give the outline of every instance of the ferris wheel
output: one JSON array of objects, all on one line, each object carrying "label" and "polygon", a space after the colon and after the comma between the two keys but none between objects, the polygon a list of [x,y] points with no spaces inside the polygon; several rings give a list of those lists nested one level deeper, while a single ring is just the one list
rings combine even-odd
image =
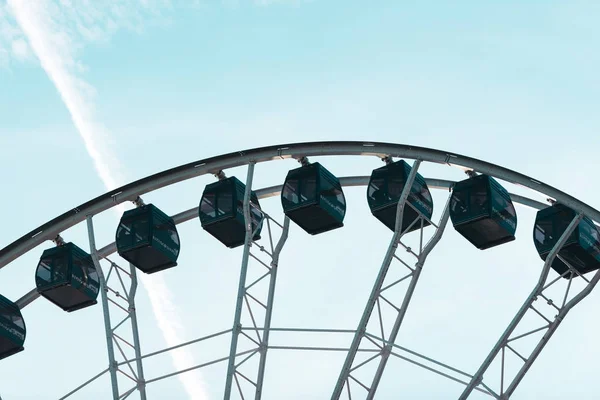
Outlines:
[{"label": "ferris wheel", "polygon": [[[103,310],[108,367],[60,398],[65,400],[102,376],[109,374],[113,399],[147,398],[146,387],[152,383],[197,369],[221,363],[227,366],[223,382],[223,399],[262,399],[269,354],[275,349],[337,351],[346,355],[325,399],[375,399],[388,361],[395,357],[462,385],[461,400],[476,393],[497,399],[510,398],[570,310],[583,300],[600,280],[600,212],[568,194],[522,174],[481,160],[443,151],[399,144],[370,142],[313,142],[272,146],[236,152],[190,163],[152,175],[97,197],[53,219],[0,250],[0,269],[47,241],[55,242],[41,253],[35,273],[35,288],[16,300],[0,296],[0,359],[16,356],[26,348],[26,327],[21,310],[34,301],[48,301],[68,313],[100,304]],[[410,315],[410,305],[426,262],[451,224],[469,245],[484,251],[516,240],[517,204],[538,210],[531,230],[534,246],[541,260],[539,278],[489,352],[482,355],[478,369],[465,371],[396,343],[404,322]],[[389,229],[390,239],[378,270],[374,268],[362,314],[356,316],[357,324],[346,329],[272,327],[280,255],[292,244],[287,235],[292,223],[313,237],[344,227],[347,205],[343,187],[366,186],[366,201],[373,216]],[[135,302],[139,274],[157,274],[177,266],[181,245],[177,225],[197,218],[204,230],[226,248],[243,248],[232,328],[152,353],[142,354]],[[144,373],[144,361],[156,355],[222,336],[230,336],[227,355],[192,367],[148,379]],[[182,181],[213,174],[216,181],[205,187],[198,206],[167,216],[157,204],[145,203],[141,196]],[[325,345],[313,348],[272,345],[269,340],[272,332],[343,334],[352,336],[350,347],[338,348]],[[365,156],[379,159],[379,165],[366,176],[337,177],[318,158],[333,156]],[[295,158],[300,165],[288,172],[284,182],[263,188],[252,188],[256,164]],[[123,212],[112,243],[96,244],[94,217],[125,202],[134,202],[135,208]],[[463,169],[468,177],[457,181],[425,177],[418,171],[424,162]],[[87,224],[88,243],[67,242],[60,234],[78,224]],[[546,203],[508,191],[501,182],[523,186],[548,198]],[[278,221],[260,200],[279,195],[284,217]],[[445,190],[448,194],[439,218],[434,218],[432,190]],[[539,327],[519,331],[526,315],[539,316]],[[509,352],[521,360],[518,368],[508,369],[504,362]],[[518,349],[514,344],[535,334],[542,337]],[[246,166],[246,176],[228,176],[228,170]],[[553,312],[542,312],[539,303],[546,303]],[[131,348],[134,356],[128,356],[124,348]],[[122,315],[115,324],[114,313]],[[128,385],[118,378],[126,376]]]}]

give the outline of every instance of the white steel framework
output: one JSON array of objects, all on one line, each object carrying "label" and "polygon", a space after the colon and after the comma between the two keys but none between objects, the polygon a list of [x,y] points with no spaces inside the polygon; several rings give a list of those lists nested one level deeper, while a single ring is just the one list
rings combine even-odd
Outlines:
[{"label": "white steel framework", "polygon": [[[599,211],[567,194],[534,179],[502,167],[464,156],[437,150],[385,143],[351,142],[320,142],[275,146],[238,152],[192,163],[153,175],[110,192],[86,203],[43,225],[0,251],[0,269],[46,240],[52,240],[64,230],[87,219],[90,252],[99,275],[109,363],[107,368],[60,399],[65,399],[108,372],[111,379],[113,400],[124,399],[137,392],[140,399],[146,400],[146,385],[186,372],[218,363],[227,363],[224,398],[261,399],[268,351],[326,351],[345,352],[346,356],[331,398],[374,398],[389,357],[393,356],[464,385],[460,399],[466,399],[474,390],[500,400],[509,398],[568,312],[590,293],[600,279],[600,270],[590,279],[581,275],[560,256],[559,252],[569,234],[584,216],[600,222]],[[418,237],[416,246],[406,244],[407,230],[401,231],[404,209],[412,206],[407,200],[409,190],[422,161],[458,166],[530,188],[570,207],[578,213],[547,258],[537,284],[478,370],[471,374],[397,344],[396,340],[427,257],[440,240],[449,219],[449,199],[437,224],[415,209],[419,217],[412,224],[419,227],[409,235]],[[287,240],[290,221],[287,216],[281,224],[262,211],[262,221],[268,236],[267,247],[254,241],[250,216],[250,202],[255,163],[273,160],[328,155],[350,155],[375,156],[383,160],[399,157],[415,160],[397,206],[394,232],[357,329],[283,328],[271,326],[279,256]],[[141,352],[135,302],[137,285],[136,268],[130,264],[128,271],[107,258],[117,250],[114,242],[97,250],[93,225],[93,216],[125,201],[139,202],[141,195],[183,180],[210,173],[217,174],[225,168],[248,165],[243,207],[246,232],[233,327],[195,340],[145,355]],[[160,354],[231,333],[229,354],[183,370],[148,379],[144,375],[143,360]],[[353,335],[350,348],[325,346],[271,346],[268,341],[271,333]],[[557,256],[566,263],[572,275],[567,281],[559,277],[547,283],[551,263]],[[492,362],[499,359],[501,364],[500,386],[495,389],[482,381]],[[544,322],[542,326],[519,334],[514,334],[527,313],[541,316]],[[545,333],[527,354],[516,351],[512,343],[540,332]],[[508,350],[522,360],[523,366],[510,375],[504,361]],[[512,201],[539,209],[548,205],[511,193]],[[343,186],[365,186],[369,177],[347,177],[339,179]],[[173,216],[176,224],[198,217],[198,207]],[[555,302],[546,291],[561,283],[566,285],[561,301]],[[451,189],[455,182],[436,179],[426,179],[430,188]],[[256,190],[260,199],[280,194],[281,185]],[[541,298],[558,313],[552,316],[540,312],[533,304]],[[16,302],[22,309],[40,296],[33,289]],[[425,221],[432,226],[433,233],[425,245]],[[579,291],[572,289],[575,278],[587,283]],[[406,272],[399,278],[390,279],[391,270]],[[249,271],[261,271],[257,279],[249,280]],[[111,317],[113,311],[122,315],[115,325]],[[407,283],[401,295],[389,293]],[[371,364],[375,366],[358,378],[357,374]],[[134,384],[123,388],[123,376]],[[101,262],[109,262],[106,277]],[[391,307],[392,313],[382,313],[383,307]]]},{"label": "white steel framework", "polygon": [[[545,262],[538,281],[532,291],[489,354],[478,369],[461,395],[460,400],[467,399],[474,389],[480,386],[492,394],[495,398],[504,400],[509,399],[529,369],[567,314],[573,307],[587,296],[595,286],[600,278],[600,269],[589,279],[582,275],[558,253],[583,217],[583,214],[578,214],[571,222],[549,254]],[[488,370],[493,361],[500,357],[500,386],[494,390],[483,382],[484,375]],[[537,333],[543,333],[542,337],[534,344],[533,348],[527,348],[528,354],[524,355],[513,347],[514,343]],[[513,334],[528,313],[537,315],[541,326],[519,334]],[[552,263],[557,257],[568,266],[568,270],[563,274],[548,282],[548,276]],[[511,374],[507,370],[505,361],[507,351],[513,352],[522,362],[522,366],[515,373]],[[560,298],[556,301],[547,294],[548,289],[563,282],[565,276],[570,273],[570,275]],[[542,312],[536,308],[535,302],[541,299],[558,314],[551,315]],[[586,282],[584,288],[575,294],[571,292],[574,276]]]},{"label": "white steel framework", "polygon": [[[253,391],[255,400],[261,398],[263,385],[274,298],[279,256],[288,237],[290,218],[285,218],[283,225],[275,221],[267,214],[263,212],[263,223],[266,225],[270,248],[266,248],[253,241],[256,232],[252,230],[252,223],[250,213],[250,199],[254,170],[254,163],[249,163],[243,206],[246,233],[244,247],[233,327],[224,398],[231,399],[234,381],[239,396],[243,399]],[[252,351],[249,355],[239,361],[237,355],[240,338],[248,343]],[[250,266],[260,269],[260,277],[248,283],[247,274]],[[251,359],[258,354],[259,359],[257,371],[252,374]],[[275,246],[272,231],[275,227],[281,230],[281,234]],[[262,281],[268,281],[268,289],[261,292],[259,287]],[[263,316],[263,325],[260,330],[257,321],[259,316]],[[243,380],[251,385],[249,389],[239,380]],[[244,308],[247,312],[246,318],[241,318]],[[252,246],[257,250],[252,252]],[[249,327],[252,332],[246,331]]]},{"label": "white steel framework", "polygon": [[[351,380],[358,384],[358,388],[364,389],[367,399],[373,399],[394,344],[427,257],[441,238],[449,216],[449,198],[438,226],[415,208],[413,209],[419,215],[406,230],[402,231],[404,211],[406,207],[413,207],[407,200],[421,161],[416,160],[406,181],[397,206],[395,226],[394,233],[373,287],[352,343],[333,393],[332,399],[339,399],[345,388],[348,399],[359,398],[359,393],[353,393],[351,387]],[[372,376],[372,382],[363,382],[353,375],[354,371],[378,359],[378,365]],[[379,351],[363,362],[356,363],[355,357],[364,339],[377,347]],[[418,232],[420,236],[418,249],[414,250],[402,242],[403,237],[413,225],[420,225]],[[387,333],[384,327],[387,321],[381,309],[383,301],[395,310],[392,328]],[[408,280],[408,286],[402,298],[393,298],[388,295],[390,289]],[[436,228],[435,233],[427,245],[423,246],[424,232],[424,224],[426,220]],[[405,271],[405,275],[395,280],[385,280],[394,260],[396,268],[400,268]],[[379,331],[375,334],[367,330],[375,309]]]}]

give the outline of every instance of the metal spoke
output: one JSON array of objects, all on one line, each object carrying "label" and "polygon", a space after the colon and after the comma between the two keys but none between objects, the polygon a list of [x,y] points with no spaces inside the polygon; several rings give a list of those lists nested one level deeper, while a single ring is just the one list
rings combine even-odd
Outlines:
[{"label": "metal spoke", "polygon": [[[255,164],[249,163],[243,205],[246,233],[238,291],[236,310],[234,316],[230,354],[225,385],[224,399],[229,400],[231,396],[233,382],[235,382],[242,397],[245,395],[237,377],[238,375],[254,384],[254,399],[261,399],[265,371],[271,320],[279,255],[287,239],[289,227],[289,218],[285,218],[283,225],[278,223],[262,211],[263,221],[266,219],[268,238],[271,251],[266,249],[258,243],[253,242],[254,232],[251,231],[250,206],[250,197]],[[240,335],[258,346],[258,350],[236,365],[236,355]],[[265,267],[268,271],[248,285],[246,282],[248,270],[253,263],[260,268]],[[249,359],[258,353],[260,358],[257,371],[244,373],[238,368]],[[268,277],[269,286],[266,299],[250,292],[250,288],[254,290],[259,282],[265,281]],[[265,313],[263,326],[259,328],[257,322],[257,316],[253,311],[249,298],[258,304]],[[277,245],[273,246],[273,236],[271,221],[282,229]],[[250,319],[250,324],[244,323],[242,312],[243,307],[247,308]],[[246,334],[245,330],[251,330],[255,332],[257,340]],[[255,254],[250,251],[252,245],[260,250],[260,254]],[[256,382],[250,376],[256,376]],[[248,371],[252,367],[245,367]]]},{"label": "metal spoke", "polygon": [[[585,279],[587,286],[577,294],[574,298],[567,302],[569,291],[570,293],[573,274],[569,278],[562,301],[563,305],[559,308],[555,305],[553,300],[543,293],[547,289],[558,282],[564,275],[546,284],[551,266],[568,238],[583,218],[583,214],[578,214],[570,223],[548,255],[537,283],[530,294],[505,331],[460,396],[460,400],[467,399],[471,392],[480,385],[484,385],[482,381],[483,376],[497,356],[501,353],[501,362],[500,391],[502,399],[508,399],[512,394],[550,338],[571,308],[588,295],[600,278],[600,271],[596,272],[592,280]],[[530,310],[546,321],[548,324],[516,336],[512,336],[526,314]],[[531,335],[538,332],[545,332],[528,357],[524,356],[511,345],[515,341]],[[525,364],[508,380],[508,387],[504,390],[507,377],[504,360],[506,347]],[[539,298],[545,299],[546,303],[558,311],[552,320],[545,315],[532,304]]]},{"label": "metal spoke", "polygon": [[[460,399],[465,399],[475,390],[503,400],[509,398],[571,309],[590,293],[600,279],[600,270],[593,275],[579,271],[559,254],[566,232],[547,257],[538,283],[474,375],[469,374],[400,346],[394,342],[401,328],[427,256],[445,229],[447,209],[438,223],[422,213],[407,198],[421,161],[465,167],[542,193],[578,213],[567,229],[571,232],[585,214],[598,226],[600,212],[569,195],[536,180],[499,166],[456,154],[430,149],[385,143],[351,142],[325,142],[292,144],[242,151],[177,167],[116,189],[83,204],[50,221],[0,250],[0,268],[79,223],[87,220],[91,256],[98,273],[108,359],[106,370],[63,397],[67,398],[108,371],[112,387],[111,399],[125,399],[138,392],[142,400],[146,399],[146,384],[228,360],[224,399],[229,399],[234,381],[242,398],[261,399],[268,350],[337,351],[348,353],[332,396],[337,399],[345,393],[352,399],[355,382],[367,391],[367,399],[373,399],[390,355],[467,386]],[[416,160],[398,202],[394,234],[357,329],[270,328],[279,255],[288,233],[289,220],[279,223],[262,210],[262,228],[269,236],[256,242],[252,230],[249,207],[255,207],[250,198],[255,164],[272,160],[296,158],[300,156],[366,155],[379,158],[401,157]],[[130,264],[129,272],[107,257],[117,251],[115,242],[96,249],[92,219],[101,213],[128,200],[138,204],[139,196],[184,180],[244,165],[249,166],[243,205],[245,237],[235,313],[231,329],[144,355],[141,351],[135,301],[137,282],[136,267]],[[142,360],[229,332],[233,335],[227,356],[150,380],[145,380]],[[352,333],[353,340],[350,346],[270,346],[269,339],[271,332]],[[499,383],[492,390],[483,380],[484,374],[496,360],[501,364]],[[379,363],[375,372],[360,381],[351,373],[377,358]],[[560,260],[569,268],[564,273],[548,282],[548,273],[553,260]],[[538,209],[546,208],[547,204],[511,193],[513,201]],[[369,180],[369,176],[341,177],[342,186],[364,186]],[[199,217],[196,207],[173,216],[176,224]],[[34,288],[16,303],[22,309],[41,296]],[[428,178],[429,187],[451,189],[456,182]],[[279,194],[283,187],[279,185],[258,191],[258,199]],[[419,215],[402,231],[403,214],[408,208]],[[435,228],[434,241],[425,244],[425,225]],[[507,349],[519,359],[516,374],[510,370],[512,354],[506,355]],[[535,329],[524,325],[526,313],[536,320]],[[385,277],[392,264],[403,272]],[[409,245],[404,235],[414,227],[416,231]],[[253,397],[241,378],[253,384]],[[551,287],[553,291],[565,288],[558,296],[545,291]],[[354,357],[361,352],[370,359],[360,363],[363,357]],[[278,244],[274,231],[282,230]],[[260,357],[258,368],[250,361]],[[256,275],[247,272],[251,268],[257,268]],[[573,284],[575,278],[580,278],[581,285]],[[135,386],[129,387],[127,380],[135,381]],[[532,345],[538,333],[541,338]],[[268,279],[268,291],[263,284]],[[408,288],[400,284],[406,280]]]},{"label": "metal spoke", "polygon": [[[397,205],[395,230],[387,252],[367,303],[349,351],[333,392],[332,400],[338,400],[343,392],[343,388],[353,368],[355,357],[361,346],[362,340],[366,338],[373,342],[367,335],[367,329],[374,309],[377,308],[377,312],[383,345],[378,367],[373,376],[371,387],[367,389],[367,399],[373,399],[389,357],[394,342],[397,336],[413,294],[426,258],[441,238],[449,217],[449,197],[443,212],[437,229],[432,237],[423,249],[421,236],[419,240],[421,249],[418,255],[408,246],[402,242],[402,237],[413,226],[419,222],[421,235],[424,227],[422,214],[417,210],[419,217],[414,220],[406,230],[401,231],[403,216],[409,193],[421,161],[416,160],[405,183]],[[395,306],[394,302],[381,294],[383,290],[411,277],[400,307]],[[409,275],[398,280],[389,285],[384,286],[385,278],[393,260],[397,260],[411,271]],[[383,328],[384,323],[380,303],[380,298],[394,308],[396,315],[387,340]],[[418,260],[413,269],[397,252],[400,247]]]}]

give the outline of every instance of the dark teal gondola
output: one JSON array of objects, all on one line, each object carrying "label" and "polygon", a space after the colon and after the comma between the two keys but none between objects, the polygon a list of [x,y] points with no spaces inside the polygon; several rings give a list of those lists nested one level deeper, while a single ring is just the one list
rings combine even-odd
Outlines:
[{"label": "dark teal gondola", "polygon": [[116,244],[119,255],[145,273],[154,273],[176,266],[180,250],[180,239],[173,219],[152,204],[147,204],[125,212],[122,217],[116,232]]},{"label": "dark teal gondola", "polygon": [[[578,272],[584,274],[600,268],[600,234],[598,229],[589,218],[584,217],[571,234],[558,254]],[[540,257],[544,260],[565,231],[570,223],[576,216],[576,212],[563,204],[555,203],[554,205],[538,211],[533,232],[534,243]],[[557,273],[568,279],[572,274],[565,263],[556,257],[551,266]]]},{"label": "dark teal gondola", "polygon": [[65,311],[70,312],[96,304],[100,286],[98,274],[90,255],[70,242],[59,246],[45,250],[40,259],[36,272],[36,283],[37,291],[44,297]]},{"label": "dark teal gondola", "polygon": [[[199,209],[199,216],[203,229],[229,248],[234,248],[244,244],[246,234],[243,210],[243,203],[246,186],[237,177],[232,176],[206,186],[201,199]],[[252,190],[250,200],[251,228],[254,233],[253,240],[259,240],[263,222],[263,216],[256,193]]]},{"label": "dark teal gondola", "polygon": [[6,298],[0,295],[0,359],[6,358],[24,350],[23,346],[26,335],[26,327],[22,316],[18,306]]},{"label": "dark teal gondola", "polygon": [[286,177],[281,195],[282,206],[285,214],[295,223],[309,234],[314,235],[333,230],[342,227],[346,211],[346,201],[339,179],[319,163],[315,162],[289,171]]},{"label": "dark teal gondola", "polygon": [[[367,192],[367,200],[372,214],[391,230],[395,230],[397,206],[406,181],[412,169],[410,165],[403,160],[399,160],[376,169],[372,171]],[[418,172],[413,182],[407,201],[408,204],[404,207],[401,232],[409,232],[417,230],[431,224],[426,220],[416,221],[421,213],[430,220],[433,212],[433,200],[424,178]]]},{"label": "dark teal gondola", "polygon": [[517,215],[509,193],[492,177],[485,175],[479,175],[456,183],[453,189],[450,205],[450,217],[454,227],[457,231],[477,248],[483,250],[515,240],[515,235],[517,224]]}]

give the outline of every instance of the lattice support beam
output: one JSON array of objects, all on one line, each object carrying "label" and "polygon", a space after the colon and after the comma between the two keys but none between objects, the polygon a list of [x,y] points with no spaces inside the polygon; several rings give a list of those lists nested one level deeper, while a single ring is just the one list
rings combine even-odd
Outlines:
[{"label": "lattice support beam", "polygon": [[87,217],[87,223],[89,240],[91,256],[99,277],[100,285],[100,292],[103,311],[107,347],[109,366],[109,373],[111,378],[112,392],[113,400],[117,400],[120,398],[118,386],[117,370],[118,368],[115,358],[115,354],[113,341],[109,308],[106,281],[103,271],[98,258],[92,217],[91,215]]},{"label": "lattice support beam", "polygon": [[[111,264],[106,277],[102,268],[95,243],[95,238],[92,217],[88,215],[87,220],[91,255],[99,277],[101,298],[103,310],[109,362],[108,370],[111,378],[113,400],[128,398],[137,390],[141,400],[147,400],[138,325],[136,313],[135,297],[138,285],[136,269],[131,263],[128,271],[107,259]],[[120,394],[119,387],[118,374],[127,378],[136,385]],[[111,318],[111,306],[117,314],[124,315],[116,325]],[[135,355],[133,359],[127,356],[128,349],[132,349]],[[125,325],[129,321],[131,330],[125,330]],[[117,358],[122,358],[124,362],[119,362]],[[116,280],[115,285],[110,284]]]},{"label": "lattice support beam", "polygon": [[[420,216],[405,231],[401,232],[402,223],[405,207],[412,207],[407,201],[409,195],[420,164],[420,160],[416,160],[406,181],[397,206],[395,230],[381,267],[350,347],[331,398],[337,400],[346,392],[348,399],[357,398],[352,393],[350,386],[351,381],[357,384],[367,392],[367,399],[373,399],[389,357],[392,353],[392,348],[405,316],[425,261],[430,252],[440,240],[449,217],[449,199],[438,226],[429,221],[436,228],[436,232],[424,248],[423,245],[423,231],[425,216],[415,209]],[[378,366],[372,377],[370,386],[353,376],[353,372],[378,359]],[[402,242],[403,235],[415,224],[421,225],[418,231],[420,235],[419,246],[417,253]],[[402,301],[397,303],[387,295],[386,290],[406,280],[410,280]],[[394,261],[399,263],[398,267],[407,269],[407,275],[391,283],[384,286],[389,269]],[[357,353],[365,350],[363,344],[368,341],[376,346],[380,351],[365,361],[357,364],[355,360]],[[393,326],[386,336],[384,318],[381,310],[383,302],[395,309],[395,316]],[[370,322],[379,320],[380,335],[373,335],[366,331]],[[403,255],[399,255],[398,249],[404,250]],[[406,262],[402,257],[413,259]]]},{"label": "lattice support beam", "polygon": [[[261,399],[265,371],[269,337],[272,314],[279,257],[288,236],[290,220],[286,217],[282,226],[267,214],[262,212],[263,229],[266,224],[268,239],[268,248],[254,242],[250,212],[252,184],[254,169],[254,163],[249,163],[243,206],[246,233],[234,319],[224,396],[226,400],[231,399],[234,385],[241,399],[250,399],[252,391],[256,400]],[[251,346],[256,346],[256,349],[248,353],[242,360],[238,361],[239,354],[240,340]],[[261,270],[260,277],[252,282],[248,282],[248,272],[250,266]],[[277,227],[281,229],[281,234],[275,246],[273,231]],[[264,294],[257,288],[263,282],[268,282],[268,291]],[[257,367],[251,367],[249,361],[255,357],[259,358]],[[259,328],[257,319],[264,314],[263,326]],[[248,390],[244,382],[250,384],[252,389]],[[246,317],[242,316],[246,310]]]},{"label": "lattice support beam", "polygon": [[[473,390],[483,387],[495,394],[496,398],[503,400],[509,399],[569,311],[589,294],[600,279],[600,271],[597,271],[591,280],[584,277],[565,261],[558,254],[571,234],[583,218],[583,214],[579,214],[571,222],[547,257],[538,281],[533,289],[494,347],[469,382],[459,399],[464,400],[468,398]],[[572,272],[565,289],[560,308],[546,293],[549,288],[562,280],[562,275],[547,284],[550,267],[557,256],[570,267],[566,273]],[[484,376],[494,361],[499,358],[500,364],[500,388],[494,393],[483,381]],[[523,355],[523,351],[516,351],[514,343],[539,332],[545,332],[528,355]],[[518,335],[513,335],[520,325],[521,327],[524,317],[528,314],[534,314],[540,317],[543,325],[539,327]],[[524,363],[511,379],[505,363],[506,356],[509,352],[515,355]],[[548,318],[533,305],[540,297],[558,312],[553,319]],[[587,282],[586,286],[569,300],[568,300],[572,285],[573,276],[577,276]]]},{"label": "lattice support beam", "polygon": [[[439,225],[433,236],[425,247],[420,250],[412,275],[409,285],[391,330],[387,338],[387,343],[383,345],[383,351],[368,394],[367,399],[373,399],[387,363],[388,357],[392,350],[392,345],[394,344],[407,311],[408,307],[427,257],[440,240],[445,229],[449,216],[449,208],[450,198],[449,198],[444,209]],[[423,235],[423,229],[421,226],[420,234]],[[424,222],[421,218],[421,224]]]}]

